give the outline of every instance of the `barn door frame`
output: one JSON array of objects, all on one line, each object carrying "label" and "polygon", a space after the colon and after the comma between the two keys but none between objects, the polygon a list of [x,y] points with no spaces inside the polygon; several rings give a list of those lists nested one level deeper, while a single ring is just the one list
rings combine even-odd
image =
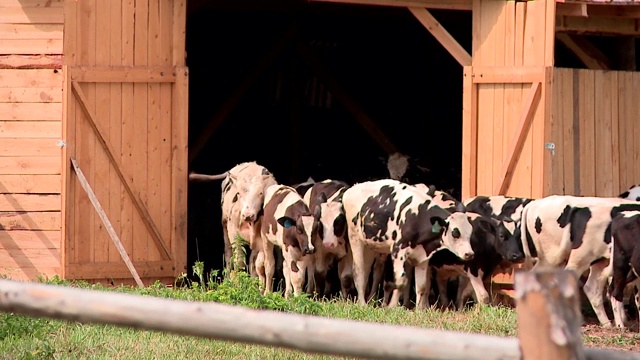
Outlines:
[{"label": "barn door frame", "polygon": [[[113,147],[104,136],[105,130],[88,104],[88,100],[80,84],[85,83],[172,83],[173,97],[172,124],[182,121],[187,121],[186,98],[188,94],[188,72],[186,67],[110,66],[82,66],[64,65],[65,83],[65,106],[63,118],[63,131],[66,145],[63,157],[63,165],[65,193],[69,194],[72,184],[72,168],[71,159],[75,154],[75,147],[67,141],[69,125],[75,127],[79,119],[76,117],[69,120],[68,104],[75,102],[86,119],[103,151],[115,171],[158,250],[162,259],[158,261],[132,261],[141,277],[170,277],[178,275],[187,264],[179,247],[187,244],[175,240],[183,237],[176,233],[184,231],[176,222],[176,212],[183,204],[174,202],[172,206],[172,247],[169,248],[147,210],[147,205],[142,201],[129,173],[114,154]],[[123,261],[104,263],[70,263],[67,253],[71,242],[75,241],[74,234],[66,225],[73,213],[65,210],[74,207],[71,196],[65,196],[63,201],[65,230],[63,228],[64,239],[61,251],[63,259],[63,278],[83,279],[110,278],[132,278],[131,274]],[[186,149],[181,150],[179,146],[172,146],[172,166],[183,169],[187,164],[179,164],[186,156]],[[172,168],[172,196],[175,198],[181,184],[177,176],[186,175],[186,172]],[[179,130],[185,126],[172,126],[172,138],[186,135]]]},{"label": "barn door frame", "polygon": [[[478,168],[478,128],[479,124],[478,103],[479,84],[532,84],[523,99],[522,109],[518,119],[517,126],[502,165],[502,169],[499,176],[496,180],[493,195],[505,195],[508,189],[520,155],[537,111],[545,111],[544,121],[546,122],[547,105],[545,100],[550,94],[551,78],[553,67],[545,66],[464,66],[463,82],[463,197],[466,198],[478,195],[477,190]],[[539,172],[541,183],[545,178],[543,169],[532,169],[533,172]]]}]

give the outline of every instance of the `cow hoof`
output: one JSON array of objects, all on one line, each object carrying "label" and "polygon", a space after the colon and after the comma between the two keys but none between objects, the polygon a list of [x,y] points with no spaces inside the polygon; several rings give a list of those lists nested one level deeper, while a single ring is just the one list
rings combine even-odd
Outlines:
[{"label": "cow hoof", "polygon": [[611,322],[607,322],[602,324],[601,325],[602,328],[606,328],[607,329],[612,328],[612,326]]}]

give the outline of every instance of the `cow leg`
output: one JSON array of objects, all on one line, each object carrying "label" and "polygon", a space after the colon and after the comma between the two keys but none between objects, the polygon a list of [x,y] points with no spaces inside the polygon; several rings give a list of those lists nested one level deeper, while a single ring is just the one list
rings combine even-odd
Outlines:
[{"label": "cow leg", "polygon": [[273,291],[273,279],[275,271],[276,265],[274,254],[274,244],[269,241],[263,236],[262,239],[263,244],[262,248],[262,252],[264,259],[264,294],[269,293]]},{"label": "cow leg", "polygon": [[415,278],[415,267],[414,267],[407,262],[405,262],[405,272],[407,276],[407,285],[403,288],[402,295],[403,302],[402,303],[405,308],[408,308],[410,304],[411,286],[411,285]]},{"label": "cow leg", "polygon": [[447,294],[447,286],[449,278],[449,274],[442,270],[435,269],[436,277],[436,285],[438,289],[439,296],[438,301],[443,308],[448,308],[450,301]]},{"label": "cow leg", "polygon": [[378,293],[379,289],[379,285],[381,284],[384,274],[384,265],[386,260],[387,254],[378,254],[374,257],[373,266],[373,275],[372,282],[369,295],[367,299],[367,303],[371,301]]},{"label": "cow leg", "polygon": [[430,266],[427,260],[420,265],[414,267],[415,290],[416,292],[416,309],[422,310],[429,306],[429,295],[431,288],[431,281]]},{"label": "cow leg", "polygon": [[[263,251],[260,251],[256,250],[255,253],[258,253],[255,257],[255,271],[256,275],[259,279],[262,286],[264,291],[266,283],[265,264],[265,255]],[[252,256],[253,254],[254,252],[252,252]]]},{"label": "cow leg", "polygon": [[609,287],[609,295],[613,313],[615,325],[620,328],[624,328],[626,320],[626,313],[624,309],[624,292],[627,280],[627,275],[631,269],[628,256],[617,256],[622,254],[616,254],[612,246],[612,253],[615,254],[611,259],[607,267],[607,271],[613,274]]},{"label": "cow leg", "polygon": [[304,283],[307,271],[307,259],[303,259],[299,261],[295,261],[296,267],[297,268],[293,268],[293,263],[292,266],[290,276],[294,294],[296,296],[302,295]]},{"label": "cow leg", "polygon": [[470,280],[468,276],[459,276],[458,290],[456,298],[456,306],[458,310],[464,309],[467,299],[472,296],[473,292],[473,287]]},{"label": "cow leg", "polygon": [[375,255],[370,249],[367,249],[363,243],[358,241],[353,241],[351,244],[351,250],[353,258],[353,276],[358,298],[358,302],[362,305],[367,305],[366,297],[367,283],[373,261],[374,261]]},{"label": "cow leg", "polygon": [[406,259],[406,254],[402,252],[402,255],[399,253],[391,256],[393,266],[394,280],[394,286],[391,297],[387,306],[388,307],[395,307],[399,304],[400,290],[407,286],[407,281],[405,269],[404,264],[404,260],[400,260],[400,258]]},{"label": "cow leg", "polygon": [[284,297],[289,298],[293,291],[292,284],[292,272],[291,267],[292,259],[290,254],[288,250],[282,250],[283,258],[283,273],[285,284]]},{"label": "cow leg", "polygon": [[342,297],[346,300],[351,289],[353,285],[353,260],[352,256],[349,252],[348,254],[338,261],[338,272],[340,280],[341,289]]},{"label": "cow leg", "polygon": [[230,244],[230,249],[229,253],[231,268],[233,270],[238,270],[246,268],[246,261],[244,253],[242,250],[242,246],[237,240],[236,242],[236,237],[240,235],[240,231],[239,227],[235,225],[231,220],[227,224],[227,232],[228,240]]},{"label": "cow leg", "polygon": [[[611,323],[604,309],[603,300],[603,293],[608,277],[608,273],[604,271],[608,265],[607,261],[599,261],[591,266],[589,275],[587,280],[583,287],[584,291],[590,302],[602,327],[606,328],[611,327]],[[580,272],[576,271],[578,275],[584,273],[584,271]],[[579,271],[583,269],[575,269]]]},{"label": "cow leg", "polygon": [[224,247],[224,259],[225,263],[224,268],[230,272],[233,268],[231,262],[232,252],[232,248],[231,243],[229,237],[229,231],[227,225],[227,221],[223,221],[222,224],[223,231]]},{"label": "cow leg", "polygon": [[489,294],[484,285],[483,278],[483,271],[478,269],[478,276],[474,276],[467,270],[467,276],[476,296],[476,300],[479,305],[490,305],[490,298]]}]

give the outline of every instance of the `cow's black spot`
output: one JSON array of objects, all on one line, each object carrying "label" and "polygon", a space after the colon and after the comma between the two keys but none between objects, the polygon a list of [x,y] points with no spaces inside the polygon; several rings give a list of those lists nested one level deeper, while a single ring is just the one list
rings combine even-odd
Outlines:
[{"label": "cow's black spot", "polygon": [[[411,196],[407,198],[401,205],[398,212],[398,217],[396,221],[396,224],[399,225],[400,223],[401,215],[404,210],[411,202],[413,197]],[[392,219],[393,221],[393,218]]]},{"label": "cow's black spot", "polygon": [[334,220],[333,224],[334,236],[339,237],[343,235],[346,229],[346,218],[344,214],[339,214]]},{"label": "cow's black spot", "polygon": [[537,217],[535,221],[535,229],[537,234],[540,234],[542,230],[542,223],[540,217]]},{"label": "cow's black spot", "polygon": [[392,235],[392,240],[396,241],[395,240],[397,239],[397,231],[395,230],[393,230]]},{"label": "cow's black spot", "polygon": [[622,205],[614,206],[612,209],[610,214],[611,218],[612,219],[621,212],[626,211],[640,211],[640,204],[620,204]]},{"label": "cow's black spot", "polygon": [[628,197],[630,193],[629,191],[626,191],[622,193],[618,196],[621,198],[626,198]]},{"label": "cow's black spot", "polygon": [[638,196],[637,198],[636,196],[636,201],[640,201],[640,196]]},{"label": "cow's black spot", "polygon": [[292,260],[291,263],[291,270],[296,273],[300,270],[299,269],[297,265],[296,261]]},{"label": "cow's black spot", "polygon": [[405,185],[403,187],[402,185],[402,190],[404,190],[408,187]]},{"label": "cow's black spot", "polygon": [[238,195],[240,194],[236,193],[233,198],[232,200],[232,204],[233,203],[237,202],[238,198]]},{"label": "cow's black spot", "polygon": [[363,204],[360,211],[363,230],[366,238],[376,241],[384,241],[384,237],[388,229],[388,224],[390,220],[394,220],[394,213],[397,203],[395,198],[396,194],[392,186],[382,186],[377,195],[369,197]]},{"label": "cow's black spot", "polygon": [[558,217],[557,221],[558,225],[562,228],[566,227],[571,221],[572,207],[568,204],[563,210],[560,216]]},{"label": "cow's black spot", "polygon": [[611,222],[610,222],[607,227],[605,231],[604,240],[605,244],[610,244],[611,242]]},{"label": "cow's black spot", "polygon": [[490,199],[486,196],[476,196],[473,200],[466,205],[466,210],[470,212],[476,213],[485,216],[491,216],[493,211],[492,207],[489,203]]},{"label": "cow's black spot", "polygon": [[570,232],[570,237],[572,245],[572,249],[576,249],[582,245],[584,236],[585,235],[587,223],[588,223],[592,216],[591,210],[587,207],[582,207],[578,208],[573,208],[570,215],[570,220],[571,225]]},{"label": "cow's black spot", "polygon": [[503,206],[499,215],[501,217],[510,217],[514,214],[516,209],[520,206],[523,205],[523,199],[517,198],[513,198],[515,199],[510,199],[505,202]]},{"label": "cow's black spot", "polygon": [[451,233],[453,238],[457,239],[461,237],[461,234],[458,228],[454,228]]}]

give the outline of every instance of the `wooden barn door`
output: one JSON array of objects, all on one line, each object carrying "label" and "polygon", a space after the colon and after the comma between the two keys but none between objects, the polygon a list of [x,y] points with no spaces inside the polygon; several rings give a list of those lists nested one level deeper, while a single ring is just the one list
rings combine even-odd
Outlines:
[{"label": "wooden barn door", "polygon": [[64,69],[64,117],[63,124],[66,144],[63,158],[64,206],[63,277],[69,279],[103,280],[114,279],[125,283],[133,278],[96,208],[80,183],[82,179],[72,166],[72,158],[76,161],[128,256],[145,284],[158,279],[166,281],[186,271],[187,122],[188,71],[184,65],[184,48],[186,1],[162,0],[133,1],[113,0],[67,0],[65,4]]}]

